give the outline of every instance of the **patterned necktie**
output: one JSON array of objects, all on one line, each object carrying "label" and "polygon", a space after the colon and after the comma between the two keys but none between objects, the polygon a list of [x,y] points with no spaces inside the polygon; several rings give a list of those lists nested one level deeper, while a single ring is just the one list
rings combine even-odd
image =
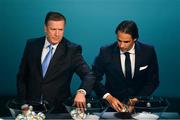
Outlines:
[{"label": "patterned necktie", "polygon": [[53,53],[53,49],[52,45],[50,45],[48,46],[49,50],[44,59],[42,65],[43,78],[44,78],[46,73],[51,59],[53,54],[52,51]]},{"label": "patterned necktie", "polygon": [[128,52],[126,52],[124,53],[126,57],[125,60],[125,75],[127,80],[131,80],[132,79],[131,66],[130,55],[129,54],[131,53]]}]

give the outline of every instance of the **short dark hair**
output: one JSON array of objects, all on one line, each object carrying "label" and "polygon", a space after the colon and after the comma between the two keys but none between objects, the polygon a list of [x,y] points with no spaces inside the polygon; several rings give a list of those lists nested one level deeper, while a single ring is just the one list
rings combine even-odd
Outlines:
[{"label": "short dark hair", "polygon": [[48,21],[52,20],[57,21],[61,21],[61,20],[65,22],[66,24],[66,20],[65,16],[58,12],[56,12],[50,11],[52,12],[48,12],[45,19],[45,25],[47,25]]},{"label": "short dark hair", "polygon": [[138,39],[139,37],[138,29],[136,23],[134,21],[130,20],[125,20],[121,22],[117,27],[115,31],[115,32],[117,35],[119,30],[120,31],[124,33],[129,34],[131,35],[133,39]]}]

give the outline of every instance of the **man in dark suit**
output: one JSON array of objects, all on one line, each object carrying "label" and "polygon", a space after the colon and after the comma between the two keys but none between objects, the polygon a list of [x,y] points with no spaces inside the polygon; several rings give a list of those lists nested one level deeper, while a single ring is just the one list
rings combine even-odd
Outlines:
[{"label": "man in dark suit", "polygon": [[[107,100],[113,109],[114,108],[117,112],[122,112],[126,109],[122,102],[126,99],[131,97],[130,102],[136,102],[137,100],[136,96],[150,96],[159,85],[159,79],[158,64],[156,54],[153,46],[147,45],[137,41],[139,37],[137,25],[132,21],[125,20],[118,25],[115,32],[117,35],[117,41],[110,45],[101,48],[99,54],[96,58],[92,67],[92,69],[97,79],[94,88],[97,95]],[[103,78],[104,74],[106,78],[105,85],[100,82]]]},{"label": "man in dark suit", "polygon": [[[72,77],[74,73],[78,74],[82,81],[80,87],[77,91],[76,95],[74,99],[74,105],[81,108],[86,108],[86,100],[85,95],[90,93],[94,82],[94,78],[90,69],[85,61],[82,56],[82,50],[81,46],[71,42],[64,37],[64,30],[66,22],[65,17],[61,13],[55,12],[49,12],[45,19],[45,23],[44,30],[46,34],[44,37],[37,38],[28,40],[26,45],[17,76],[17,92],[20,99],[31,101],[38,101],[45,100],[53,104],[59,112],[66,112],[62,104],[67,98],[71,96],[70,87]],[[50,64],[43,65],[48,61]],[[49,61],[46,59],[50,57]]]}]

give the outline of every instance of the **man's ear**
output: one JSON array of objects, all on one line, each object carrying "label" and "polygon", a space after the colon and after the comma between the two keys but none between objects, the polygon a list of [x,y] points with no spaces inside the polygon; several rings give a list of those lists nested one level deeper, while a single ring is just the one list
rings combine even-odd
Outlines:
[{"label": "man's ear", "polygon": [[47,28],[45,24],[44,26],[44,32],[46,33],[47,32]]}]

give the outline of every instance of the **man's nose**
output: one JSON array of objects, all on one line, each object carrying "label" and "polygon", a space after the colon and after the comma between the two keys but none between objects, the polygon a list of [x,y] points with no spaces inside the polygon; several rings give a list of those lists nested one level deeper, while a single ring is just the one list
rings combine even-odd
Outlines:
[{"label": "man's nose", "polygon": [[55,32],[56,37],[57,36],[59,35],[59,31],[57,29]]},{"label": "man's nose", "polygon": [[126,45],[122,42],[119,43],[121,48],[124,48],[125,46]]}]

